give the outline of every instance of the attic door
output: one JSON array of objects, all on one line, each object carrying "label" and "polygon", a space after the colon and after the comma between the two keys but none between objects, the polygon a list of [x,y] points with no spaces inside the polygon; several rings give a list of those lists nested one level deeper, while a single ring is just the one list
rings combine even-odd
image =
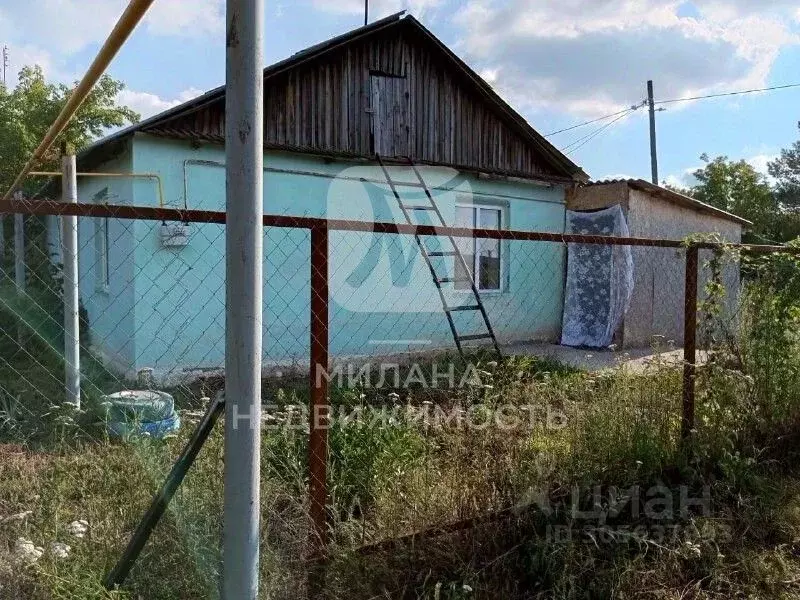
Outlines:
[{"label": "attic door", "polygon": [[408,86],[406,77],[380,74],[370,74],[373,152],[385,156],[409,156],[409,126],[410,122]]}]

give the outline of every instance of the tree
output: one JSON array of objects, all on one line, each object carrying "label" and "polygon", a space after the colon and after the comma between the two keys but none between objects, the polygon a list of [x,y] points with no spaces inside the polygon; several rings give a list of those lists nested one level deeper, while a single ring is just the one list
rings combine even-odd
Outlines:
[{"label": "tree", "polygon": [[[63,107],[73,89],[65,85],[47,82],[40,67],[30,66],[21,69],[16,87],[11,91],[0,83],[0,196],[7,191]],[[63,304],[59,268],[49,254],[44,218],[28,217],[24,221],[25,241],[25,265],[27,273],[26,296],[13,296],[15,304],[6,304],[0,307],[0,330],[15,331],[21,322],[26,332],[30,322],[39,323],[36,335],[26,335],[35,349],[31,352],[45,354],[53,348],[63,348]],[[59,138],[78,150],[82,148],[111,128],[138,121],[139,115],[128,107],[117,105],[117,97],[125,85],[104,74],[92,90]],[[42,170],[60,170],[59,158],[60,148],[55,144],[35,167]],[[5,219],[0,226],[5,228],[6,250],[2,256],[10,256],[10,248],[12,219]],[[29,193],[39,191],[42,182],[29,179],[22,183],[23,190]],[[20,315],[50,314],[53,318],[48,320],[20,318]],[[87,340],[86,319],[82,318],[82,338]],[[43,336],[49,341],[39,348]],[[18,360],[22,353],[12,352]]]},{"label": "tree", "polygon": [[[775,180],[775,191],[777,199],[783,209],[788,212],[800,213],[800,141],[796,141],[789,149],[781,149],[780,157],[768,163],[768,172]],[[800,121],[797,126],[800,130]]]},{"label": "tree", "polygon": [[779,206],[775,196],[765,177],[744,160],[732,161],[725,156],[718,156],[712,160],[704,153],[700,158],[707,164],[702,168],[692,173],[699,183],[690,189],[690,193],[694,198],[752,221],[754,233],[769,237],[775,233],[776,221],[780,215]]},{"label": "tree", "polygon": [[[37,146],[65,103],[72,89],[64,84],[47,83],[40,66],[27,66],[20,71],[18,83],[12,91],[0,85],[0,194],[5,192]],[[124,84],[104,74],[90,93],[59,139],[79,150],[109,129],[138,121],[139,115],[129,108],[117,104],[117,96],[124,88]],[[37,167],[48,170],[59,169],[58,163],[59,149],[53,146]]]}]

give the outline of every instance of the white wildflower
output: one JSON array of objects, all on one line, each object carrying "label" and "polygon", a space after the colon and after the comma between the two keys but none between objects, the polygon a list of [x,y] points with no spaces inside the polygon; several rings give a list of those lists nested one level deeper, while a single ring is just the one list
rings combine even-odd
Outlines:
[{"label": "white wildflower", "polygon": [[56,541],[51,544],[51,553],[55,558],[62,559],[67,558],[71,550],[71,546],[65,543]]},{"label": "white wildflower", "polygon": [[35,563],[43,554],[45,550],[41,547],[35,546],[33,541],[21,537],[16,540],[14,551],[17,558],[22,562],[29,564]]},{"label": "white wildflower", "polygon": [[466,593],[471,593],[473,590],[473,588],[467,584],[463,584],[462,586],[462,590]]},{"label": "white wildflower", "polygon": [[33,514],[33,510],[28,510],[10,515],[4,518],[0,518],[0,523],[7,523],[26,520],[29,516]]},{"label": "white wildflower", "polygon": [[81,519],[71,522],[67,527],[67,531],[72,535],[78,538],[82,538],[87,534],[89,523],[85,520]]}]

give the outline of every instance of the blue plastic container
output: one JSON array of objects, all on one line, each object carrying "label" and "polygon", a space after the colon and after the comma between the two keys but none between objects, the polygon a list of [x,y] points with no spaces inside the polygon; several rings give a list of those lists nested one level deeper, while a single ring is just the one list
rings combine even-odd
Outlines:
[{"label": "blue plastic container", "polygon": [[180,419],[174,408],[174,401],[171,395],[164,392],[152,390],[126,390],[105,396],[103,404],[106,408],[106,425],[109,435],[116,437],[124,437],[148,435],[154,438],[160,438],[170,433],[177,432],[180,427]]}]

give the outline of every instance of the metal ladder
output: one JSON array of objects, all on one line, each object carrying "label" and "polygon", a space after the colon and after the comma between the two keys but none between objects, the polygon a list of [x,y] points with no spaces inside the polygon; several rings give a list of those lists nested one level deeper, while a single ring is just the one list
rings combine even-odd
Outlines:
[{"label": "metal ladder", "polygon": [[[462,342],[490,339],[498,357],[502,357],[501,351],[478,290],[475,281],[453,236],[446,236],[453,249],[446,251],[429,251],[420,235],[415,234],[414,237],[437,288],[443,309],[447,318],[459,355],[464,358]],[[380,155],[376,154],[376,159],[382,170],[385,178],[406,220],[409,225],[420,225],[411,218],[415,213],[428,211],[434,213],[442,227],[447,226],[424,180],[412,160],[408,158],[406,163],[414,172],[417,182],[397,182],[392,179]],[[487,332],[459,335],[452,312],[480,311]],[[476,303],[454,306],[449,306],[442,288],[442,283],[469,283]],[[439,277],[431,258],[436,257],[451,257],[460,262],[465,278],[456,278],[454,272],[452,277]],[[421,188],[424,192],[429,204],[405,204],[397,191],[398,187]]]}]

